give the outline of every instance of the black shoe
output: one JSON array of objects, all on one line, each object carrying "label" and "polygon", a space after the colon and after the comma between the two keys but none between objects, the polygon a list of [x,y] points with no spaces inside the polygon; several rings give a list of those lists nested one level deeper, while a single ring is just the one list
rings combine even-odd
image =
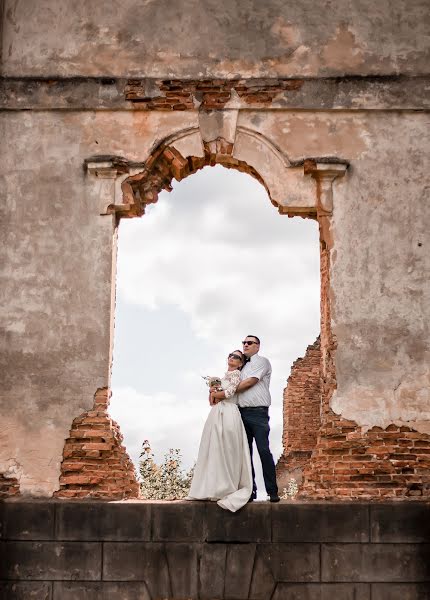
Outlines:
[{"label": "black shoe", "polygon": [[270,496],[270,502],[272,503],[276,503],[280,501],[280,497],[277,495],[274,495]]}]

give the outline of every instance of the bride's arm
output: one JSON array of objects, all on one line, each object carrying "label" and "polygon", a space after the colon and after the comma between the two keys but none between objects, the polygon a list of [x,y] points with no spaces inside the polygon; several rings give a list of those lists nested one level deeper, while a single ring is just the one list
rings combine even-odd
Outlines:
[{"label": "bride's arm", "polygon": [[240,371],[233,371],[228,373],[226,377],[229,381],[227,387],[222,391],[217,391],[212,393],[212,397],[218,400],[221,400],[229,398],[234,395],[238,386],[240,382]]}]

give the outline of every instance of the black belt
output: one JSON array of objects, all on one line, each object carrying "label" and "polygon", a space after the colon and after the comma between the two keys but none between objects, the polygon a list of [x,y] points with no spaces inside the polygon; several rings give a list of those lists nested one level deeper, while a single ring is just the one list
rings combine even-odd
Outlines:
[{"label": "black belt", "polygon": [[241,410],[244,409],[248,410],[263,409],[268,410],[269,408],[269,406],[265,406],[261,405],[262,406],[252,406],[248,407],[248,406],[243,407],[239,406],[240,411]]}]

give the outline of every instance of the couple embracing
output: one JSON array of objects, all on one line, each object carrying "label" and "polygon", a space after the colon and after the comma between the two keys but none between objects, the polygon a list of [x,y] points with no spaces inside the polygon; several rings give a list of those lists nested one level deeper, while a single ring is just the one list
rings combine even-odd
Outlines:
[{"label": "couple embracing", "polygon": [[254,468],[252,461],[252,451],[254,439],[261,459],[266,490],[271,502],[279,502],[274,462],[269,446],[269,408],[271,401],[269,388],[271,373],[271,365],[267,359],[259,355],[260,341],[258,337],[249,334],[242,343],[244,349],[231,352],[228,357],[228,369],[221,381],[221,389],[214,387],[210,388],[209,402],[212,407],[203,430],[198,456],[188,500],[215,500],[221,508],[235,512],[256,498],[256,488]]}]

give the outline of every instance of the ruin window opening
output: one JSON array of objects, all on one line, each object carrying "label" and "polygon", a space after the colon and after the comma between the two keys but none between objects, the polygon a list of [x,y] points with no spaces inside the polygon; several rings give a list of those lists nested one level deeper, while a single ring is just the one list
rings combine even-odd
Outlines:
[{"label": "ruin window opening", "polygon": [[[258,313],[266,314],[267,331],[262,331],[263,344],[261,353],[271,359],[274,373],[272,381],[271,440],[275,461],[282,452],[283,390],[292,364],[316,338],[320,328],[318,227],[314,220],[281,218],[267,201],[268,196],[257,173],[250,173],[254,178],[219,166],[207,168],[179,183],[173,181],[171,194],[161,193],[157,205],[145,207],[145,219],[121,219],[119,228],[117,301],[112,386],[111,414],[120,424],[128,452],[136,463],[141,443],[147,438],[152,442],[158,460],[169,447],[180,447],[184,454],[184,466],[188,467],[197,454],[198,444],[207,409],[204,386],[198,376],[211,370],[224,368],[224,356],[234,344],[239,348],[241,336],[260,327],[254,323],[265,322]],[[231,316],[231,306],[250,304],[243,292],[248,288],[254,300],[248,317],[238,323]],[[182,276],[184,289],[190,294],[199,295],[199,304],[182,292],[175,308],[167,308],[169,297],[179,291]],[[166,270],[157,283],[150,282],[160,265],[170,265],[170,271]],[[206,266],[202,261],[205,238],[211,244]],[[217,282],[217,289],[202,280],[209,272]],[[225,315],[225,331],[219,331],[221,305]],[[182,237],[187,240],[180,251],[171,246]],[[190,261],[192,277],[188,280],[183,266]],[[242,274],[228,272],[235,263],[239,263]],[[158,180],[158,187],[170,190],[170,182]],[[312,275],[304,286],[303,272],[307,268]],[[216,188],[224,177],[226,192]],[[196,359],[195,353],[206,355],[203,362]],[[195,339],[194,351],[188,348],[193,335]],[[143,250],[139,244],[141,240],[147,240]],[[205,304],[208,308],[206,314],[200,308]],[[147,377],[157,374],[150,384]],[[255,280],[252,276],[254,265],[257,273]],[[148,344],[148,330],[153,340]],[[176,373],[171,365],[178,364]],[[265,489],[260,480],[260,492]],[[208,352],[212,343],[213,353]]]}]

